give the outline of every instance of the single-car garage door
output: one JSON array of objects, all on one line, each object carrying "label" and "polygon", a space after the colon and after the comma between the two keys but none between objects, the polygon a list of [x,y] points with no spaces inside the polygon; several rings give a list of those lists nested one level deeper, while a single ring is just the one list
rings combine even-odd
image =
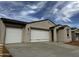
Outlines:
[{"label": "single-car garage door", "polygon": [[32,29],[31,32],[31,42],[40,42],[45,41],[49,41],[49,31],[39,30]]},{"label": "single-car garage door", "polygon": [[8,43],[18,43],[22,42],[22,29],[18,28],[6,28],[6,34],[5,41],[6,45]]}]

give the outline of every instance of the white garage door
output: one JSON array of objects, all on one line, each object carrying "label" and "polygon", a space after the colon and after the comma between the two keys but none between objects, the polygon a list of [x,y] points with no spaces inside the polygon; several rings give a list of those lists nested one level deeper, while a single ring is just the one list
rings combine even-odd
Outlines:
[{"label": "white garage door", "polygon": [[16,28],[6,28],[6,34],[5,43],[20,43],[22,40],[22,29]]},{"label": "white garage door", "polygon": [[31,42],[40,42],[45,41],[49,41],[49,31],[39,30],[31,30]]}]

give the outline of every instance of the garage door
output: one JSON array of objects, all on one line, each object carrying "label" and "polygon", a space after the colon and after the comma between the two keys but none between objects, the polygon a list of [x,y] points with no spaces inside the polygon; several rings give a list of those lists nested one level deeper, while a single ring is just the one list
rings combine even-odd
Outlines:
[{"label": "garage door", "polygon": [[38,42],[49,41],[49,31],[39,30],[33,30],[32,28],[31,33],[31,42]]},{"label": "garage door", "polygon": [[6,32],[5,43],[20,43],[22,40],[22,29],[16,28],[6,28]]}]

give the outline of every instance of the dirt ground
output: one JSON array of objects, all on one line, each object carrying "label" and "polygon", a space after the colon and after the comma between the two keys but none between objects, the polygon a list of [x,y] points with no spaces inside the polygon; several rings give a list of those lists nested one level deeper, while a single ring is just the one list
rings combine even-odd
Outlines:
[{"label": "dirt ground", "polygon": [[66,43],[67,44],[78,46],[79,46],[79,41],[74,41]]}]

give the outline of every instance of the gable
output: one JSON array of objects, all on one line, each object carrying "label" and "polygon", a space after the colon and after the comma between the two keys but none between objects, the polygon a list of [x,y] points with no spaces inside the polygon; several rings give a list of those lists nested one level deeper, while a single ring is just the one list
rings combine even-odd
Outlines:
[{"label": "gable", "polygon": [[48,28],[52,27],[56,25],[48,20],[44,20],[46,21],[42,21],[30,23],[30,27],[34,27],[39,28],[50,29]]}]

